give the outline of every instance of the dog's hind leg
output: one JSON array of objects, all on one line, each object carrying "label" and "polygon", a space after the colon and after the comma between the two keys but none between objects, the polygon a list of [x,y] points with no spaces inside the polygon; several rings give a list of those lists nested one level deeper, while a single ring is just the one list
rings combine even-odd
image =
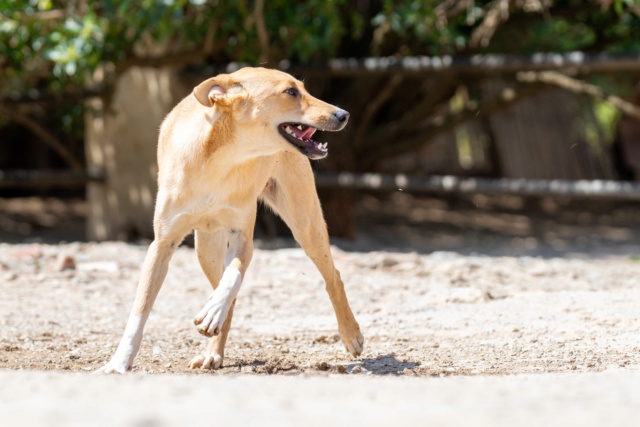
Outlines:
[{"label": "dog's hind leg", "polygon": [[336,316],[341,340],[348,352],[355,356],[361,354],[364,344],[364,340],[357,322],[350,308],[340,275],[334,265],[330,250],[328,234],[315,187],[313,173],[308,159],[296,153],[287,153],[282,155],[274,171],[272,179],[260,196],[289,226],[295,238],[323,276]]},{"label": "dog's hind leg", "polygon": [[132,368],[133,361],[139,349],[145,324],[157,295],[166,276],[170,259],[172,255],[184,236],[180,235],[172,238],[158,238],[152,242],[148,250],[144,263],[133,306],[122,337],[115,354],[107,364],[96,372],[101,373],[124,373]]},{"label": "dog's hind leg", "polygon": [[[188,365],[193,368],[200,367],[211,368],[217,368],[221,367],[224,355],[224,348],[230,327],[236,298],[240,288],[242,280],[251,260],[253,252],[253,224],[245,230],[230,232],[225,259],[225,267],[216,285],[215,280],[221,269],[216,266],[210,269],[210,273],[206,272],[208,268],[203,265],[203,269],[214,285],[214,291],[209,300],[196,316],[194,320],[199,332],[207,336],[213,337],[209,344],[206,354],[197,356]],[[204,249],[204,253],[213,248],[206,248],[201,234],[198,258],[202,265],[209,262],[206,255],[201,256],[200,252]],[[217,250],[221,244],[209,241],[209,245],[213,245]]]},{"label": "dog's hind leg", "polygon": [[[198,260],[204,272],[211,284],[214,290],[217,288],[226,266],[225,263],[225,254],[229,240],[229,234],[226,230],[222,230],[215,233],[209,233],[198,231],[195,232],[195,247]],[[219,333],[219,334],[212,337],[208,345],[206,352],[198,355],[191,360],[189,364],[189,368],[210,368],[217,369],[222,366],[224,355],[224,348],[232,320],[235,298]]]}]

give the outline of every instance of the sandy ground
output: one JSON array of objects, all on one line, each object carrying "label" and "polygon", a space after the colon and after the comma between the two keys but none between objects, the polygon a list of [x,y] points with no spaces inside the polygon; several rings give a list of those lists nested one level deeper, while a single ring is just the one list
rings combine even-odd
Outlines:
[{"label": "sandy ground", "polygon": [[[377,252],[362,253],[333,250],[337,266],[341,270],[351,305],[365,335],[366,349],[358,360],[348,355],[338,339],[334,315],[319,274],[300,249],[257,250],[238,299],[223,369],[216,371],[189,370],[186,364],[206,346],[206,338],[198,334],[191,320],[206,301],[211,291],[191,249],[182,246],[176,253],[146,329],[144,341],[133,370],[151,372],[311,375],[339,372],[345,375],[375,375],[438,376],[570,372],[593,372],[616,368],[624,369],[640,367],[639,311],[640,301],[640,261],[634,256],[590,259],[466,256],[447,251],[428,254]],[[131,305],[146,247],[121,243],[76,243],[59,245],[0,245],[0,367],[14,369],[92,371],[105,363],[116,348]],[[60,252],[75,257],[76,269],[58,272],[53,269]]]},{"label": "sandy ground", "polygon": [[334,375],[323,377],[243,376],[202,376],[131,374],[125,377],[99,376],[65,373],[0,371],[0,413],[3,425],[28,426],[125,426],[146,427],[212,425],[235,426],[427,426],[563,426],[632,426],[638,424],[640,371],[609,372],[601,373],[424,378],[373,377]]},{"label": "sandy ground", "polygon": [[[417,424],[442,425],[632,425],[637,419],[640,391],[640,256],[634,229],[607,228],[581,246],[551,247],[559,232],[537,246],[516,233],[491,241],[481,234],[473,245],[461,245],[444,233],[435,245],[458,247],[460,252],[404,249],[367,252],[366,247],[385,247],[379,241],[350,245],[343,242],[332,250],[365,339],[365,352],[355,360],[342,347],[337,335],[335,319],[319,273],[299,249],[288,242],[260,242],[238,299],[223,368],[216,371],[187,369],[187,362],[206,347],[206,338],[198,334],[192,321],[211,291],[191,248],[179,247],[148,323],[133,374],[122,377],[88,375],[107,361],[115,350],[130,309],[147,246],[122,243],[0,244],[0,415],[8,425],[112,425],[157,426],[215,422],[222,413],[224,425],[413,425]],[[76,268],[57,272],[56,263],[61,254],[73,257]],[[626,231],[620,245],[611,250],[608,241]],[[580,229],[565,228],[568,238]]]}]

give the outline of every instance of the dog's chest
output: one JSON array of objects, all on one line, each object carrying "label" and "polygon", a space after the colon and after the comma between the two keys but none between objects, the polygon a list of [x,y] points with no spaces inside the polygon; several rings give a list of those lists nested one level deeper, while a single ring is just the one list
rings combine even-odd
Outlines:
[{"label": "dog's chest", "polygon": [[189,168],[189,174],[183,174],[175,185],[165,187],[170,188],[173,214],[168,216],[188,223],[189,228],[207,232],[214,232],[222,228],[237,230],[252,226],[255,221],[258,197],[268,183],[276,159],[270,158],[260,158],[233,165],[223,158],[218,158],[216,162]]},{"label": "dog's chest", "polygon": [[246,199],[236,199],[233,197],[220,197],[220,195],[211,194],[190,206],[186,213],[189,217],[189,221],[194,229],[211,233],[223,228],[234,230],[244,229],[255,221],[255,217],[257,200],[252,203]]}]

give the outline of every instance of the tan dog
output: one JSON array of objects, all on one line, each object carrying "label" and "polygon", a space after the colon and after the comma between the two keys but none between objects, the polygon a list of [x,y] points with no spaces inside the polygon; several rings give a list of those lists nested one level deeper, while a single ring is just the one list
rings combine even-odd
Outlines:
[{"label": "tan dog", "polygon": [[364,340],[347,300],[342,281],[331,256],[328,235],[318,198],[309,159],[320,159],[327,155],[326,145],[310,139],[316,130],[339,131],[345,127],[349,113],[317,99],[307,93],[302,83],[286,73],[260,68],[245,68],[228,75],[223,74],[207,80],[198,86],[172,110],[161,126],[158,150],[159,184],[154,221],[155,239],[148,249],[133,307],[122,338],[114,356],[99,372],[120,373],[130,370],[140,345],[144,326],[166,274],[171,256],[186,235],[195,229],[196,257],[215,291],[195,319],[198,331],[212,338],[206,352],[191,359],[190,368],[221,368],[236,297],[253,253],[253,234],[258,200],[265,202],[287,223],[296,239],[322,274],[337,318],[340,336],[346,349],[355,357],[362,352]]}]

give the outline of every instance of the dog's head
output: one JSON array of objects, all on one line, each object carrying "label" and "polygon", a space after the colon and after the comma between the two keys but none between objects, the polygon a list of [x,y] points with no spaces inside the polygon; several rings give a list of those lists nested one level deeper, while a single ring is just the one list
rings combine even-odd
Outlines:
[{"label": "dog's head", "polygon": [[202,83],[193,90],[194,95],[200,104],[232,113],[235,121],[244,126],[259,126],[261,130],[260,144],[274,148],[286,150],[292,146],[311,159],[325,158],[328,152],[326,143],[317,142],[311,138],[317,130],[326,131],[340,131],[346,126],[349,116],[348,112],[313,97],[306,90],[303,83],[286,73],[262,68],[243,68],[231,74],[221,74]]}]

